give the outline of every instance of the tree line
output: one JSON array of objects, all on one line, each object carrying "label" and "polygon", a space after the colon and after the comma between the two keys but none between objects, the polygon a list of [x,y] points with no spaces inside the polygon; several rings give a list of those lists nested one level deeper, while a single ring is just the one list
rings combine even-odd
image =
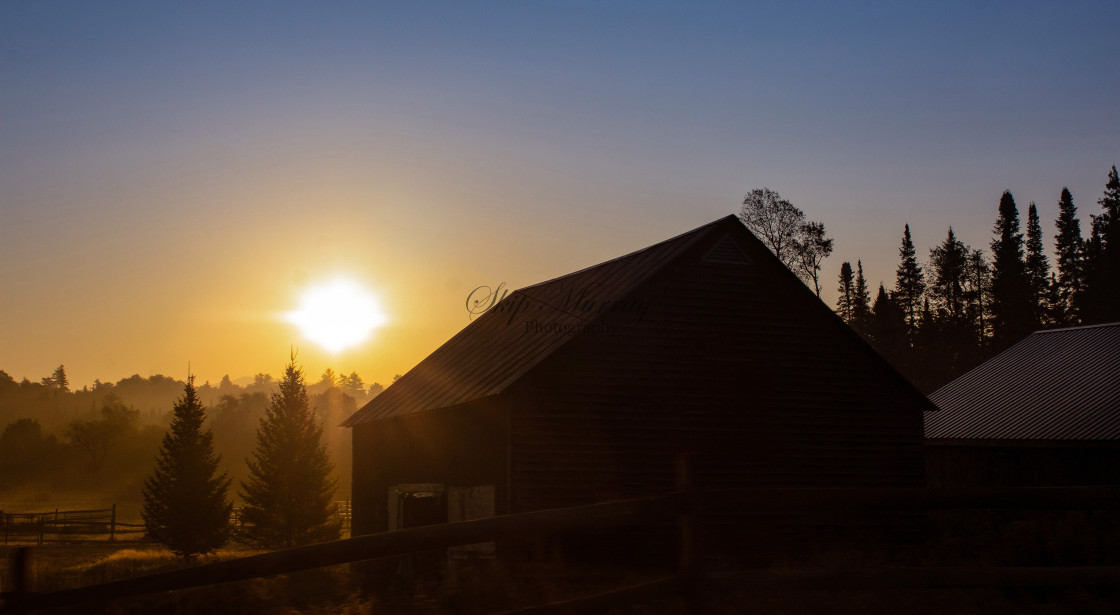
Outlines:
[{"label": "tree line", "polygon": [[[166,425],[168,412],[181,393],[184,381],[159,374],[143,377],[138,374],[112,382],[95,381],[80,388],[71,388],[64,364],[60,365],[51,375],[34,381],[25,377],[18,381],[4,370],[0,370],[0,426],[21,418],[35,418],[47,431],[62,432],[72,420],[85,419],[97,414],[103,405],[119,403],[137,411],[142,424]],[[236,399],[248,394],[261,393],[266,398],[277,389],[278,383],[269,373],[257,373],[251,383],[242,386],[232,381],[229,375],[224,375],[216,386],[208,382],[195,387],[200,400],[207,406],[220,405],[228,396]],[[308,385],[310,394],[317,395],[331,389],[337,389],[362,405],[384,390],[385,386],[377,382],[367,385],[356,372],[338,373],[328,367],[317,381]]]},{"label": "tree line", "polygon": [[[120,501],[139,500],[144,479],[174,412],[169,412],[183,392],[186,382],[157,374],[146,378],[136,375],[113,383],[96,381],[93,386],[72,390],[64,366],[59,366],[51,375],[37,382],[24,378],[19,382],[0,369],[0,495],[33,499],[51,499],[61,493],[81,497],[96,493],[98,498]],[[256,376],[253,383],[242,387],[224,377],[218,386],[193,386],[196,397],[206,409],[207,427],[212,429],[215,449],[221,458],[220,468],[236,485],[250,476],[245,461],[254,443],[258,424],[268,411],[271,395],[279,390],[280,382],[263,373]],[[384,387],[378,383],[365,387],[356,373],[341,377],[328,368],[316,383],[307,385],[311,410],[324,426],[323,439],[345,498],[351,475],[351,445],[348,430],[338,425]]]},{"label": "tree line", "polygon": [[1053,228],[1053,262],[1044,247],[1045,233],[1035,202],[1027,206],[1025,232],[1014,196],[1007,190],[1001,195],[988,253],[961,243],[950,226],[943,241],[932,249],[924,266],[919,262],[908,225],[904,227],[894,285],[889,291],[881,283],[872,301],[858,259],[855,271],[847,261],[840,266],[836,312],[917,386],[928,393],[1037,330],[1120,321],[1120,179],[1113,165],[1098,203],[1101,209],[1090,217],[1089,237],[1083,237],[1074,196],[1064,187],[1058,198],[1058,213]]},{"label": "tree line", "polygon": [[[893,289],[880,283],[874,292],[864,274],[861,260],[840,264],[835,312],[923,392],[929,393],[1036,330],[1120,321],[1120,180],[1114,165],[1108,174],[1103,194],[1097,202],[1101,209],[1090,217],[1089,237],[1083,236],[1076,205],[1068,188],[1061,189],[1055,223],[1053,262],[1044,247],[1045,233],[1034,201],[1028,205],[1025,232],[1015,199],[1008,190],[1001,195],[988,251],[963,244],[950,226],[943,241],[929,250],[928,260],[921,262],[907,223],[903,228]],[[804,214],[770,190],[755,190],[744,198],[740,218],[780,259],[820,294],[819,275],[820,259],[831,253],[831,240],[825,238],[823,224],[805,222]]]}]

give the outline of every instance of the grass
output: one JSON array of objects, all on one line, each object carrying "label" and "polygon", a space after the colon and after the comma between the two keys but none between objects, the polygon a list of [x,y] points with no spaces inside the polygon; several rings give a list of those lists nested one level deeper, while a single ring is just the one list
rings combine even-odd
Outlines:
[{"label": "grass", "polygon": [[[393,559],[362,566],[380,581],[372,587],[351,573],[349,565],[123,600],[103,607],[106,613],[208,613],[283,613],[311,615],[373,613],[484,613],[573,597],[646,580],[642,574],[618,566],[544,566],[541,574],[484,564],[464,572],[452,584],[434,573],[418,573],[405,583],[397,573],[402,569]],[[773,570],[848,569],[886,566],[1001,565],[1115,565],[1120,563],[1120,529],[1115,513],[1012,513],[982,512],[938,514],[924,544],[889,551],[855,547],[816,551],[786,550],[783,557],[760,565]],[[799,590],[726,591],[701,597],[712,615],[739,613],[853,613],[906,611],[908,615],[943,613],[1113,613],[1120,594],[1115,588],[1071,588],[1047,589],[970,589],[847,591]],[[190,565],[156,545],[96,543],[36,547],[38,590],[49,591],[106,582]],[[618,610],[619,614],[686,612],[678,597]],[[194,560],[199,563],[242,557],[255,551],[233,547]],[[13,549],[0,549],[4,568]],[[89,613],[88,607],[78,607],[72,613]],[[7,588],[11,579],[0,577]]]}]

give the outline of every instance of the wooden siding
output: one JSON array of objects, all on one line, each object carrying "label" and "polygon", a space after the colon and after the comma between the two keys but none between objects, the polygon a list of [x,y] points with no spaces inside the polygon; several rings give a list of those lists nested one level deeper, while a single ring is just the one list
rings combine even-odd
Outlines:
[{"label": "wooden siding", "polygon": [[1055,486],[1120,486],[1120,443],[1113,441],[1046,441],[1040,442],[1020,441],[979,441],[969,444],[959,441],[941,444],[936,440],[927,440],[925,447],[927,472],[930,487],[1032,487]]},{"label": "wooden siding", "polygon": [[666,492],[673,487],[675,460],[679,452],[696,452],[700,488],[757,485],[810,486],[913,486],[922,485],[921,410],[914,392],[791,275],[778,276],[752,244],[740,245],[755,266],[706,262],[702,257],[720,237],[699,245],[639,292],[651,307],[640,322],[626,315],[607,319],[613,331],[580,335],[531,372],[512,389],[512,512]]},{"label": "wooden siding", "polygon": [[[673,490],[678,454],[695,453],[696,488],[764,486],[922,486],[924,479],[921,413],[934,407],[841,321],[734,219],[708,226],[685,245],[672,242],[672,258],[657,260],[656,270],[643,270],[641,258],[629,257],[562,278],[568,288],[586,283],[594,300],[619,300],[648,309],[611,311],[592,317],[542,300],[531,312],[537,327],[504,316],[502,336],[490,336],[488,327],[470,325],[472,350],[454,355],[472,357],[464,366],[452,360],[423,371],[432,377],[414,387],[410,399],[440,399],[483,381],[493,384],[486,397],[436,410],[408,402],[396,408],[390,396],[354,415],[354,496],[356,534],[386,529],[387,487],[401,483],[496,484],[498,515],[662,493]],[[595,325],[571,336],[565,328],[573,323]],[[727,242],[734,242],[744,258],[735,257]],[[601,551],[598,536],[588,545]]]},{"label": "wooden siding", "polygon": [[495,507],[498,515],[508,511],[507,466],[507,419],[499,404],[477,402],[467,405],[358,425],[354,428],[353,507],[353,535],[387,531],[388,487],[404,483],[437,483],[452,487],[495,486]]}]

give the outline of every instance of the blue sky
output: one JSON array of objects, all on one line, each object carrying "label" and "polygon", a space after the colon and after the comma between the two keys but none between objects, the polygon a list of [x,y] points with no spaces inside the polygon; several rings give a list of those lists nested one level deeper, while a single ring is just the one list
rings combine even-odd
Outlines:
[{"label": "blue sky", "polygon": [[262,370],[257,364],[295,343],[290,334],[261,315],[284,306],[298,282],[345,268],[379,288],[398,317],[379,342],[343,358],[307,354],[311,370],[327,364],[385,377],[404,370],[464,325],[457,298],[479,283],[528,284],[625,253],[736,211],[744,193],[766,185],[826,224],[837,251],[824,265],[828,301],[842,260],[862,259],[871,280],[892,284],[902,226],[909,222],[922,255],[952,226],[966,243],[986,248],[1001,191],[1010,188],[1022,209],[1036,200],[1049,241],[1059,192],[1068,185],[1084,217],[1094,212],[1109,168],[1120,161],[1120,8],[1114,3],[671,3],[667,2],[163,3],[7,2],[0,2],[0,284],[7,298],[0,305],[0,368],[35,378],[66,362],[79,382],[176,369],[187,354],[235,377]]}]

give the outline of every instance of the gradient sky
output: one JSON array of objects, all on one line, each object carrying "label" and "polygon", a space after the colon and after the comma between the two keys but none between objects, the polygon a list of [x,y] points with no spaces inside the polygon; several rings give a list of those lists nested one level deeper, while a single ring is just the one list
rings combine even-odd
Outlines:
[{"label": "gradient sky", "polygon": [[[1120,6],[1114,2],[762,3],[568,2],[214,3],[0,1],[0,370],[36,381],[65,363],[73,386],[153,372],[183,378],[188,360],[202,381],[280,371],[293,344],[313,380],[327,366],[383,382],[406,370],[469,322],[464,298],[480,284],[525,286],[638,249],[736,211],[745,192],[766,185],[825,224],[837,247],[823,274],[830,305],[841,261],[862,259],[871,282],[892,286],[902,228],[908,222],[923,258],[951,224],[966,243],[987,249],[1001,192],[1010,188],[1024,214],[1029,200],[1038,203],[1050,250],[1059,192],[1068,185],[1086,222],[1120,153]],[[354,275],[378,294],[390,320],[368,344],[334,357],[318,349],[281,320],[303,285],[340,273]]]}]

